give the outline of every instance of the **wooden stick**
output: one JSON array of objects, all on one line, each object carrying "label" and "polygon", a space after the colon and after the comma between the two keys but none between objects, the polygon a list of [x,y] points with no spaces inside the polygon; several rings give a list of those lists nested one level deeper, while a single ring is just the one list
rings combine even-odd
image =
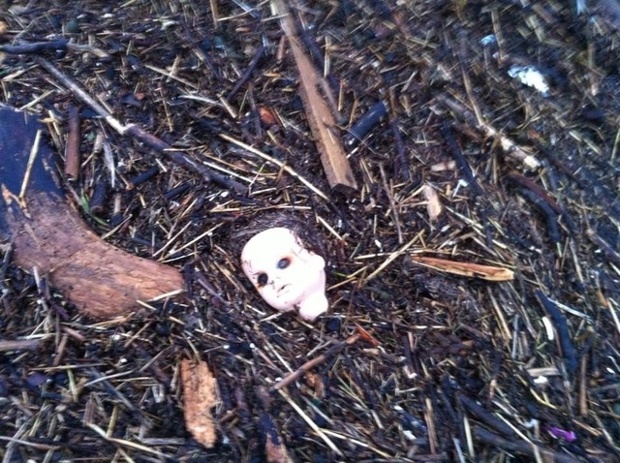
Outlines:
[{"label": "wooden stick", "polygon": [[47,51],[65,50],[69,41],[68,39],[60,39],[47,42],[40,42],[22,43],[15,45],[0,45],[0,51],[9,54],[36,54]]},{"label": "wooden stick", "polygon": [[48,51],[68,50],[80,53],[90,53],[102,59],[109,59],[110,55],[102,49],[86,44],[79,44],[70,42],[68,39],[58,39],[47,42],[24,42],[14,45],[0,45],[0,51],[9,54],[39,54]]},{"label": "wooden stick", "polygon": [[298,379],[311,369],[316,366],[322,363],[329,358],[343,350],[346,347],[354,343],[362,337],[362,334],[356,333],[345,340],[336,344],[328,349],[322,354],[310,360],[275,384],[271,387],[271,391],[276,391],[285,387]]},{"label": "wooden stick", "polygon": [[336,123],[327,103],[320,95],[319,88],[321,78],[316,69],[302,47],[294,20],[283,0],[272,0],[272,5],[281,17],[281,23],[287,37],[298,69],[300,81],[300,93],[310,128],[321,157],[321,161],[329,184],[332,189],[345,193],[349,193],[357,189],[357,184],[337,132],[335,131]]},{"label": "wooden stick", "polygon": [[482,119],[478,119],[475,113],[461,103],[445,95],[438,95],[437,100],[447,108],[456,114],[462,120],[469,125],[474,127],[487,137],[497,140],[506,155],[521,163],[526,169],[534,171],[539,169],[543,164],[537,157],[530,153]]},{"label": "wooden stick", "polygon": [[40,346],[40,341],[36,339],[32,340],[0,340],[0,352],[14,351],[29,350],[35,350]]},{"label": "wooden stick", "polygon": [[67,176],[74,180],[78,179],[80,171],[80,126],[79,113],[77,107],[71,104],[68,109],[68,127],[67,138],[65,146],[65,172]]},{"label": "wooden stick", "polygon": [[262,58],[266,50],[266,46],[261,46],[252,59],[248,66],[246,70],[226,97],[226,99],[229,103],[232,100],[239,90],[250,78],[255,69]]},{"label": "wooden stick", "polygon": [[514,272],[506,268],[449,260],[431,257],[417,256],[410,256],[412,261],[429,268],[448,273],[461,276],[480,278],[489,281],[511,281],[514,277]]}]

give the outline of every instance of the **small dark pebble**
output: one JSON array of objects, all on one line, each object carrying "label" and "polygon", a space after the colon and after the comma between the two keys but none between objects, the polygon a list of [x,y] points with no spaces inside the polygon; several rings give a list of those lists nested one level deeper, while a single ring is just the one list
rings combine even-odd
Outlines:
[{"label": "small dark pebble", "polygon": [[33,373],[26,378],[26,382],[28,386],[33,387],[38,387],[45,383],[50,378],[46,375],[44,375],[40,373]]},{"label": "small dark pebble", "polygon": [[75,19],[71,19],[66,23],[66,27],[65,28],[66,32],[72,34],[76,34],[80,32],[80,27],[78,21]]},{"label": "small dark pebble", "polygon": [[247,359],[251,358],[253,355],[252,350],[250,344],[246,341],[241,342],[229,342],[229,352],[235,355],[240,355]]},{"label": "small dark pebble", "polygon": [[325,321],[325,328],[327,333],[330,333],[339,332],[341,328],[341,320],[342,319],[333,317],[334,318],[330,318]]}]

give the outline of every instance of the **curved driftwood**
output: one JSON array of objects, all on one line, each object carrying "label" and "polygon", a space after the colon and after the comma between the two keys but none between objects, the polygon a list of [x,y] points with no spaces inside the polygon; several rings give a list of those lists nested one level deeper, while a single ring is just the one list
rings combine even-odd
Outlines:
[{"label": "curved driftwood", "polygon": [[67,203],[54,169],[54,154],[41,135],[43,127],[35,117],[0,104],[0,184],[2,195],[0,199],[0,240],[11,242],[14,263],[26,270],[36,267],[40,275],[44,276],[84,313],[99,318],[109,318],[128,314],[139,309],[138,300],[146,301],[168,293],[179,292],[183,289],[183,278],[175,268],[126,253],[105,242],[89,229],[77,212]]}]

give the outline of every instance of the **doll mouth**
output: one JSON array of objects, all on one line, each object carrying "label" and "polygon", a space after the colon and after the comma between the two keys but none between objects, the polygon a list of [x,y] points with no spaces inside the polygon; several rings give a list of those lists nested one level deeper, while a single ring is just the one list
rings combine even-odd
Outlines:
[{"label": "doll mouth", "polygon": [[295,292],[295,288],[293,284],[287,284],[283,286],[278,290],[278,297],[289,297],[294,296]]},{"label": "doll mouth", "polygon": [[278,290],[278,293],[279,295],[283,295],[289,292],[291,284],[287,284],[283,286]]}]

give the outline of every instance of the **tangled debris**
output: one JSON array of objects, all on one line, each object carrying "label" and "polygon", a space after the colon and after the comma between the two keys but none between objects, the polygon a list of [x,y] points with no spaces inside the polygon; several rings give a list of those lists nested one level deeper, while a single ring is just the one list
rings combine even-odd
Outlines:
[{"label": "tangled debris", "polygon": [[[16,266],[10,238],[3,244],[0,285],[0,451],[3,461],[507,461],[608,462],[620,459],[620,176],[618,160],[620,109],[619,20],[617,0],[579,2],[448,1],[402,2],[397,0],[248,2],[234,1],[131,0],[114,6],[98,0],[0,3],[0,102],[36,115],[47,127],[46,141],[58,152],[67,200],[95,233],[120,250],[182,270],[186,293],[149,305],[149,314],[97,321],[83,314],[36,269]],[[307,222],[325,244],[330,312],[313,324],[268,308],[242,276],[235,238],[263,215],[276,212]],[[313,98],[324,103],[333,121],[323,134],[344,150],[354,178],[348,187],[333,190],[308,112],[309,97],[300,98],[300,75],[292,50],[302,51],[315,68],[320,87]],[[187,425],[188,364],[207,365],[216,383],[207,403],[217,438],[211,449],[201,445]],[[537,69],[548,84],[548,95],[509,77],[510,68]],[[287,39],[280,6],[286,4],[297,34]],[[74,156],[76,105],[80,161],[63,159]]]}]

